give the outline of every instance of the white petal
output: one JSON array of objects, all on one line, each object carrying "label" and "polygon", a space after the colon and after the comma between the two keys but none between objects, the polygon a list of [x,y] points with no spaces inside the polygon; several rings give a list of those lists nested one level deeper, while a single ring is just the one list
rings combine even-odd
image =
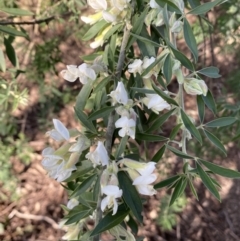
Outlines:
[{"label": "white petal", "polygon": [[152,174],[148,176],[140,176],[136,178],[133,182],[133,185],[147,185],[152,183],[156,180],[157,176],[156,174]]},{"label": "white petal", "polygon": [[122,192],[119,188],[118,186],[112,185],[108,185],[104,187],[103,186],[102,191],[103,193],[109,196],[119,197],[121,196]]},{"label": "white petal", "polygon": [[70,136],[68,129],[64,126],[62,122],[56,119],[53,119],[54,126],[56,130],[60,133],[65,140],[69,140]]},{"label": "white petal", "polygon": [[115,122],[115,127],[118,128],[127,126],[128,120],[129,119],[125,116],[122,117]]},{"label": "white petal", "polygon": [[114,204],[113,211],[112,215],[115,215],[117,211],[118,207],[118,203],[117,203],[116,199],[113,200]]},{"label": "white petal", "polygon": [[149,185],[140,185],[136,186],[138,190],[138,191],[140,194],[152,196],[152,195],[156,194],[156,190],[154,190],[153,186]]},{"label": "white petal", "polygon": [[64,138],[63,137],[57,130],[54,129],[45,133],[53,139],[57,141],[62,141],[66,139]]},{"label": "white petal", "polygon": [[109,160],[108,155],[106,149],[103,144],[102,142],[98,142],[98,146],[96,150],[97,151],[101,161],[102,165],[104,166],[109,164]]},{"label": "white petal", "polygon": [[53,148],[49,147],[45,148],[42,152],[42,154],[43,156],[48,155],[52,155],[53,154],[55,150]]},{"label": "white petal", "polygon": [[103,11],[102,13],[103,19],[107,22],[112,23],[116,21],[116,16],[106,11]]},{"label": "white petal", "polygon": [[77,199],[73,198],[69,200],[67,204],[67,208],[70,209],[72,209],[79,204],[79,201]]},{"label": "white petal", "polygon": [[105,0],[88,0],[88,3],[93,9],[98,10],[106,10],[107,8],[107,1]]},{"label": "white petal", "polygon": [[137,170],[140,174],[144,176],[145,174],[146,176],[150,174],[154,171],[156,163],[154,162],[148,162],[144,168],[137,168]]},{"label": "white petal", "polygon": [[101,211],[102,209],[103,213],[106,208],[108,204],[108,200],[106,196],[105,198],[102,199],[101,206]]}]

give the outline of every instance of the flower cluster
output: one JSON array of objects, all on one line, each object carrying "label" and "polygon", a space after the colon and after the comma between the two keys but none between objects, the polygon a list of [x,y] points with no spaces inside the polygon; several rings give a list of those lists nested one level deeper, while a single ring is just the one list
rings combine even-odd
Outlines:
[{"label": "flower cluster", "polygon": [[[45,148],[42,153],[43,157],[42,163],[43,167],[48,171],[49,176],[55,179],[59,182],[63,181],[69,177],[73,171],[77,169],[75,164],[77,163],[83,151],[87,149],[90,145],[90,140],[85,136],[76,130],[72,130],[70,131],[64,126],[62,122],[56,119],[53,119],[54,129],[46,133],[48,135],[52,138],[57,141],[66,141],[58,150],[54,150],[53,148],[49,147]],[[75,137],[75,141],[71,142],[71,138]]]}]

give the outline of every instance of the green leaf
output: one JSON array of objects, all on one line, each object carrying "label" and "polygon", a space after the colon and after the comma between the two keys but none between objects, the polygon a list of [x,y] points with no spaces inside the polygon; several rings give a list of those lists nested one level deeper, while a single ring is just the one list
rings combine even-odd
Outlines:
[{"label": "green leaf", "polygon": [[116,159],[121,156],[124,152],[128,141],[128,136],[124,136],[121,140],[120,144],[118,146],[115,156]]},{"label": "green leaf", "polygon": [[114,215],[110,212],[101,220],[92,232],[90,236],[94,236],[112,228],[117,225],[121,223],[129,213],[129,210],[125,210],[127,211],[116,211],[118,212]]},{"label": "green leaf", "polygon": [[175,182],[180,179],[180,176],[178,175],[174,175],[176,176],[173,176],[162,181],[154,185],[154,186],[155,189],[159,189],[170,185],[174,183]]},{"label": "green leaf", "polygon": [[4,55],[2,49],[0,49],[0,67],[3,73],[4,72],[6,71],[6,65]]},{"label": "green leaf", "polygon": [[87,41],[91,39],[97,35],[101,30],[109,25],[109,23],[108,23],[104,20],[102,20],[98,22],[93,25],[85,34],[82,38],[83,41]]},{"label": "green leaf", "polygon": [[102,51],[98,51],[100,52],[90,54],[88,55],[81,55],[80,58],[81,59],[85,62],[88,62],[92,63],[97,57],[102,56],[103,52]]},{"label": "green leaf", "polygon": [[65,224],[66,225],[68,225],[78,222],[84,218],[86,218],[88,215],[89,217],[89,215],[91,211],[91,209],[87,209],[87,210],[80,211],[77,213],[73,215],[69,218]]},{"label": "green leaf", "polygon": [[175,108],[174,108],[168,112],[164,114],[154,121],[146,132],[148,133],[159,129],[163,124],[163,123],[167,121],[168,119],[172,114],[175,110]]},{"label": "green leaf", "polygon": [[169,205],[170,206],[175,202],[177,198],[181,196],[186,187],[187,183],[187,179],[184,177],[179,180],[177,182],[171,197]]},{"label": "green leaf", "polygon": [[222,176],[230,178],[240,178],[240,172],[226,168],[223,167],[209,162],[205,161],[201,159],[199,159],[201,163],[211,171],[214,173],[219,175]]},{"label": "green leaf", "polygon": [[203,123],[205,114],[205,104],[201,96],[199,95],[197,95],[197,101],[198,111],[200,122]]},{"label": "green leaf", "polygon": [[123,24],[121,23],[119,24],[117,24],[112,27],[105,35],[103,39],[106,40],[110,37],[117,31],[123,27]]},{"label": "green leaf", "polygon": [[191,27],[189,23],[185,17],[183,20],[184,23],[183,28],[184,37],[187,45],[192,53],[194,57],[195,62],[197,62],[198,58],[198,52],[196,40]]},{"label": "green leaf", "polygon": [[83,111],[84,109],[89,96],[92,90],[92,84],[90,83],[86,83],[88,84],[83,85],[77,97],[76,102],[76,108],[79,110]]},{"label": "green leaf", "polygon": [[108,107],[103,107],[103,108],[92,113],[88,116],[88,119],[92,121],[93,120],[95,120],[99,118],[102,118],[109,115],[116,107],[114,106],[106,106]]},{"label": "green leaf", "polygon": [[88,161],[89,165],[85,165],[80,167],[76,172],[72,173],[72,175],[68,178],[65,180],[63,181],[68,182],[73,181],[75,179],[82,176],[87,173],[91,171],[93,168],[92,164],[89,162]]},{"label": "green leaf", "polygon": [[227,156],[227,153],[225,148],[218,138],[212,134],[212,133],[205,129],[204,130],[203,129],[204,133],[209,140],[218,148]]},{"label": "green leaf", "polygon": [[208,2],[203,4],[199,6],[198,6],[187,13],[187,14],[191,14],[198,15],[204,14],[206,13],[214,7],[219,4],[223,4],[221,3],[226,2],[226,0],[216,0],[212,2]]},{"label": "green leaf", "polygon": [[155,142],[160,141],[164,141],[168,140],[168,138],[163,136],[150,134],[142,133],[136,133],[135,138],[138,140],[142,141]]},{"label": "green leaf", "polygon": [[181,117],[184,124],[186,128],[200,143],[201,145],[202,143],[202,139],[200,134],[196,127],[194,125],[184,111],[181,108]]},{"label": "green leaf", "polygon": [[77,107],[73,108],[75,109],[75,112],[78,118],[84,126],[85,127],[91,132],[93,133],[97,133],[97,131],[95,127],[91,121],[89,121],[87,116],[81,109],[80,111]]},{"label": "green leaf", "polygon": [[208,90],[208,92],[206,96],[201,95],[201,96],[205,103],[208,107],[215,115],[217,114],[216,105],[213,97],[211,92]]},{"label": "green leaf", "polygon": [[125,202],[133,214],[139,222],[142,222],[143,220],[142,214],[141,214],[143,210],[142,203],[141,199],[134,185],[132,185],[132,181],[129,177],[125,172],[121,171],[122,172],[118,172],[118,176],[119,184],[120,187],[123,191],[123,197]]},{"label": "green leaf", "polygon": [[152,158],[151,161],[156,162],[160,161],[160,160],[162,157],[165,151],[166,147],[164,144]]},{"label": "green leaf", "polygon": [[213,78],[218,78],[222,76],[220,75],[219,74],[219,69],[217,67],[209,66],[211,67],[207,67],[197,71],[197,73],[199,73],[208,77]]},{"label": "green leaf", "polygon": [[219,118],[209,122],[204,125],[207,127],[220,127],[227,126],[231,125],[236,122],[237,119],[234,117],[221,117],[223,118]]},{"label": "green leaf", "polygon": [[98,176],[93,189],[93,200],[97,202],[99,197],[99,195],[101,191],[100,187],[101,188],[100,182],[101,178],[101,175],[98,175]]},{"label": "green leaf", "polygon": [[13,46],[12,46],[10,41],[6,38],[4,38],[4,44],[6,49],[6,53],[8,57],[8,58],[13,65],[14,66],[17,68],[19,68],[19,65],[17,57],[14,49]]},{"label": "green leaf", "polygon": [[143,88],[131,87],[131,90],[141,93],[146,94],[156,94],[156,92],[150,89]]},{"label": "green leaf", "polygon": [[133,33],[129,33],[137,39],[146,44],[148,44],[155,47],[160,47],[161,45],[160,44],[155,42],[150,39],[143,37]]},{"label": "green leaf", "polygon": [[167,3],[167,9],[172,12],[176,12],[178,14],[182,14],[178,7],[172,2],[168,0],[156,0],[156,3],[163,8]]},{"label": "green leaf", "polygon": [[94,88],[94,92],[97,92],[103,89],[104,87],[105,89],[105,87],[109,82],[111,80],[111,76],[109,76],[105,78],[100,81],[101,82],[96,83],[93,88]]},{"label": "green leaf", "polygon": [[175,100],[170,97],[163,91],[159,88],[153,83],[152,86],[156,93],[166,101],[167,103],[172,104],[176,106],[178,106],[178,104]]},{"label": "green leaf", "polygon": [[172,130],[169,137],[170,140],[174,140],[176,136],[182,125],[181,123],[177,125],[172,129]]},{"label": "green leaf", "polygon": [[165,40],[167,44],[171,49],[176,59],[178,59],[182,64],[184,66],[189,69],[189,70],[194,71],[194,69],[193,65],[189,59],[182,53],[175,48],[169,41],[165,39]]},{"label": "green leaf", "polygon": [[198,197],[196,190],[191,180],[189,179],[188,178],[188,182],[191,190],[193,194],[196,198],[198,200],[199,200]]},{"label": "green leaf", "polygon": [[220,196],[218,192],[218,191],[208,175],[207,174],[198,163],[196,163],[198,172],[199,175],[202,180],[203,183],[212,194],[220,201],[221,201]]},{"label": "green leaf", "polygon": [[20,16],[30,16],[35,14],[27,10],[16,8],[6,8],[0,7],[0,11],[7,13],[11,15]]},{"label": "green leaf", "polygon": [[164,61],[163,68],[163,73],[165,78],[167,82],[168,85],[171,81],[172,75],[172,69],[171,54],[168,54],[165,59]]},{"label": "green leaf", "polygon": [[24,33],[19,31],[14,28],[6,26],[0,26],[0,32],[2,32],[6,34],[8,34],[12,36],[17,36],[26,37],[28,36]]},{"label": "green leaf", "polygon": [[166,144],[165,144],[167,148],[168,149],[176,155],[184,159],[193,159],[195,158],[187,154],[182,152],[183,151],[180,151],[177,149],[173,147]]},{"label": "green leaf", "polygon": [[95,179],[96,179],[96,175],[97,175],[96,173],[92,175],[86,179],[79,185],[77,187],[71,195],[71,197],[75,197],[80,195],[85,192],[89,187],[90,189],[90,187]]}]

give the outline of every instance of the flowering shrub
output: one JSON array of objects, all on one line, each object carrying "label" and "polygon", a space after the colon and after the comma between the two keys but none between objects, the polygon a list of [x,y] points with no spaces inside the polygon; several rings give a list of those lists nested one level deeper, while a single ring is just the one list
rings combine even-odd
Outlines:
[{"label": "flowering shrub", "polygon": [[[79,66],[69,65],[60,73],[65,80],[72,82],[79,79],[83,86],[76,100],[75,111],[82,126],[81,130],[68,130],[59,120],[53,119],[54,129],[46,133],[52,138],[64,144],[57,150],[48,147],[43,150],[43,165],[51,177],[60,182],[65,182],[70,195],[70,200],[65,208],[68,213],[64,218],[62,224],[68,230],[63,240],[99,240],[102,232],[107,231],[118,240],[136,240],[137,227],[143,221],[141,195],[150,196],[154,195],[159,188],[167,187],[173,189],[169,205],[173,204],[176,199],[182,195],[188,184],[194,196],[198,198],[193,184],[195,179],[200,178],[208,190],[219,200],[218,184],[211,174],[216,174],[232,178],[240,178],[240,173],[233,170],[227,169],[187,153],[187,141],[197,141],[203,145],[201,133],[205,135],[213,145],[226,154],[226,150],[220,140],[209,131],[210,129],[233,124],[237,119],[232,117],[223,117],[204,124],[205,105],[216,115],[216,109],[214,99],[203,78],[205,76],[216,78],[220,76],[217,68],[212,66],[197,70],[198,51],[196,41],[187,18],[190,14],[199,16],[204,19],[204,14],[212,8],[224,1],[218,0],[201,5],[196,1],[187,1],[191,10],[186,11],[183,0],[171,0],[167,1],[157,0],[143,1],[135,0],[88,0],[89,6],[94,10],[96,14],[80,18],[86,23],[92,25],[82,39],[87,40],[95,39],[89,46],[98,50],[93,54],[82,58],[87,61]],[[183,172],[155,184],[157,177],[156,164],[162,157],[166,149],[183,159]],[[185,92],[190,95],[196,96],[197,101],[200,124],[186,113],[184,99]],[[150,160],[140,152],[140,145],[147,149],[147,142],[163,142],[162,146]],[[176,124],[169,136],[162,136],[158,134],[160,129],[170,116],[175,116]],[[187,58],[177,47],[177,38],[183,36],[188,47],[192,54],[192,59]],[[179,86],[177,93],[171,93],[167,88],[175,77]],[[84,111],[86,103],[89,98],[94,102],[88,115]],[[87,223],[91,218],[96,222],[93,230],[88,229]],[[176,135],[181,135],[181,141]],[[135,51],[138,47],[139,55]],[[177,143],[177,147],[172,144]]]}]

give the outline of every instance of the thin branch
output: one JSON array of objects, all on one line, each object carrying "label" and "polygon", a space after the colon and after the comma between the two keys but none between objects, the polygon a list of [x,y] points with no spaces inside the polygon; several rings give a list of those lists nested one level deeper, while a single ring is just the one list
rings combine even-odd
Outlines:
[{"label": "thin branch", "polygon": [[56,16],[52,16],[42,19],[27,21],[17,21],[19,22],[12,21],[8,21],[0,22],[0,25],[33,25],[37,24],[46,23],[48,24],[51,21],[57,18]]}]

